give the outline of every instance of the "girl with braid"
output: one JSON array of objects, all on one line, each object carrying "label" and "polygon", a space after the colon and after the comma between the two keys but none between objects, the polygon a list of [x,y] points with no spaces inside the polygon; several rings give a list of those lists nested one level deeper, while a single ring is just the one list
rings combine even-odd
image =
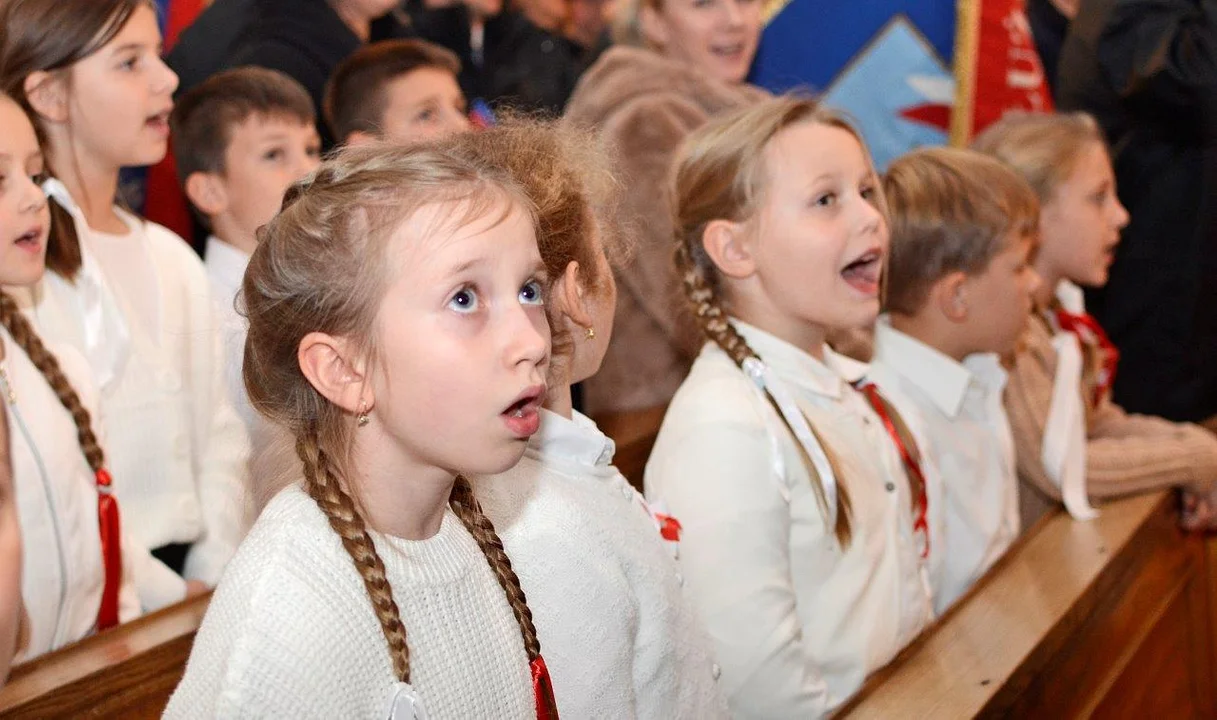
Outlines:
[{"label": "girl with braid", "polygon": [[97,396],[85,359],[69,347],[51,346],[40,339],[10,293],[36,285],[43,278],[50,221],[46,197],[38,184],[43,172],[43,159],[30,121],[13,100],[0,94],[0,280],[0,346],[0,396],[11,438],[12,486],[0,492],[0,515],[15,497],[24,550],[24,571],[19,583],[28,615],[27,636],[17,660],[29,659],[139,615],[140,605],[131,580],[130,543],[124,543],[106,461],[94,422],[97,412]]},{"label": "girl with braid", "polygon": [[722,667],[722,687],[735,717],[820,717],[835,709],[926,626],[932,613],[921,550],[927,548],[922,485],[910,482],[902,457],[886,428],[900,426],[883,402],[879,413],[851,383],[857,368],[825,346],[826,333],[865,327],[876,320],[888,232],[878,178],[860,136],[837,115],[809,100],[783,96],[714,121],[692,134],[678,153],[673,176],[677,267],[707,342],[670,406],[646,469],[647,499],[662,500],[682,524],[681,563],[686,589],[709,629]]},{"label": "girl with braid", "polygon": [[242,300],[249,322],[243,374],[252,406],[293,436],[303,478],[279,491],[264,509],[224,575],[201,626],[182,682],[169,703],[167,717],[306,717],[553,718],[557,714],[531,611],[499,537],[473,495],[467,476],[502,472],[518,462],[538,424],[551,345],[543,298],[547,275],[537,248],[534,201],[503,169],[473,153],[442,148],[371,145],[343,150],[288,192],[281,213],[264,228],[244,279]]},{"label": "girl with braid", "polygon": [[679,546],[679,522],[652,509],[612,464],[615,446],[592,421],[572,408],[570,386],[596,373],[612,336],[616,289],[611,266],[626,254],[627,238],[614,223],[615,187],[595,142],[569,128],[551,128],[537,123],[514,121],[454,142],[474,154],[490,153],[524,185],[537,205],[538,243],[553,287],[547,305],[554,339],[548,389],[539,429],[517,466],[497,476],[475,478],[475,490],[487,514],[492,518],[526,588],[553,676],[557,701],[568,718],[692,718],[703,720],[726,717],[726,706],[718,689],[708,637],[683,593],[674,554]]}]

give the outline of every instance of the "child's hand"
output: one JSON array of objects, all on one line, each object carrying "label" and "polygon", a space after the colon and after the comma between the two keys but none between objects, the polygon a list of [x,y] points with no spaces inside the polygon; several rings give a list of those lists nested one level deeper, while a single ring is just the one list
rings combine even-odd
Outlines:
[{"label": "child's hand", "polygon": [[201,581],[192,579],[186,581],[186,597],[189,598],[200,595],[208,591],[209,587]]},{"label": "child's hand", "polygon": [[1206,532],[1217,531],[1217,490],[1199,493],[1184,489],[1182,496],[1182,506],[1180,518],[1180,525],[1185,531],[1194,532]]}]

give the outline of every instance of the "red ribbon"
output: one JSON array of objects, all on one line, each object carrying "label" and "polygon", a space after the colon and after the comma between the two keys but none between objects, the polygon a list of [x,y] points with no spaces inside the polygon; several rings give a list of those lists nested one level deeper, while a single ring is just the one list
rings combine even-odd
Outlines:
[{"label": "red ribbon", "polygon": [[1059,308],[1055,312],[1056,320],[1061,329],[1077,336],[1080,342],[1091,344],[1097,344],[1102,355],[1101,369],[1097,381],[1093,400],[1095,405],[1099,404],[1112,388],[1119,360],[1119,351],[1095,318],[1087,313],[1074,314]]},{"label": "red ribbon", "polygon": [[927,483],[919,462],[907,446],[896,426],[876,385],[866,380],[860,380],[853,384],[864,396],[884,424],[886,430],[899,452],[907,472],[914,477],[918,484],[913,529],[914,533],[923,540],[920,554],[922,559],[928,558],[930,543],[927,515],[928,509]]},{"label": "red ribbon", "polygon": [[682,527],[679,521],[674,517],[661,513],[652,511],[654,518],[658,522],[661,536],[665,541],[674,542],[679,542],[681,538]]},{"label": "red ribbon", "polygon": [[95,472],[99,506],[99,526],[104,575],[104,582],[101,602],[97,619],[98,630],[104,630],[118,625],[119,590],[122,576],[121,531],[118,504],[111,491],[112,478],[103,467]]},{"label": "red ribbon", "polygon": [[537,720],[558,720],[559,716],[549,673],[543,657],[539,656],[530,663],[537,717]]}]

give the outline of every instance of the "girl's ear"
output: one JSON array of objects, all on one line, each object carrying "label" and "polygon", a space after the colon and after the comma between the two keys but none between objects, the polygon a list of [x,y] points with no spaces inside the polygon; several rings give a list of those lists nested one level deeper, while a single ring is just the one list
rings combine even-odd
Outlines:
[{"label": "girl's ear", "polygon": [[660,16],[659,11],[644,0],[639,9],[638,21],[641,34],[648,44],[656,48],[665,48],[669,41],[669,34],[667,25],[664,19]]},{"label": "girl's ear", "polygon": [[948,319],[956,323],[964,322],[968,316],[967,291],[967,273],[957,271],[948,274],[935,283],[932,289],[930,302],[937,303],[939,311]]},{"label": "girl's ear", "polygon": [[31,107],[39,117],[53,123],[65,123],[68,119],[68,94],[65,74],[45,71],[34,71],[24,79],[23,88]]},{"label": "girl's ear", "polygon": [[571,261],[553,286],[551,294],[561,315],[564,315],[580,327],[587,328],[592,326],[593,321],[585,299],[588,291],[583,285],[580,275],[580,267],[577,261]]},{"label": "girl's ear", "polygon": [[302,339],[298,348],[298,362],[302,372],[310,384],[325,398],[349,413],[371,411],[374,402],[367,384],[365,374],[366,364],[354,356],[354,345],[345,339],[318,332],[311,332]]},{"label": "girl's ear", "polygon": [[717,219],[708,223],[702,237],[703,247],[712,261],[723,274],[734,279],[745,279],[756,273],[756,262],[743,224],[722,219]]}]

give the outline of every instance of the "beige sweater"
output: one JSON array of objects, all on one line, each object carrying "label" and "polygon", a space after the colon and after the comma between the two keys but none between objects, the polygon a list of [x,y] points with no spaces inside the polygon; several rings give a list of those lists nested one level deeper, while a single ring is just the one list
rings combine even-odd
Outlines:
[{"label": "beige sweater", "polygon": [[[1180,486],[1200,491],[1209,489],[1217,479],[1217,437],[1193,424],[1172,422],[1156,417],[1129,414],[1106,398],[1087,410],[1087,487],[1091,498],[1097,500],[1162,488]],[[1026,528],[1060,500],[1060,491],[1048,477],[1041,461],[1043,440],[1057,364],[1056,353],[1051,344],[1052,330],[1038,313],[1034,315],[1017,353],[1011,358],[1005,402],[1016,445],[1018,471],[1022,485],[1021,499],[1023,527]]]},{"label": "beige sweater", "polygon": [[670,207],[666,195],[666,178],[677,147],[689,133],[715,115],[767,97],[765,91],[748,85],[729,86],[688,65],[638,47],[616,46],[606,51],[581,79],[566,109],[566,121],[598,130],[613,147],[616,169],[624,189],[624,208],[628,222],[638,231],[638,247],[629,265],[616,273],[619,292],[612,340],[599,373],[584,383],[585,410],[590,414],[633,411],[666,405],[684,378],[703,341],[688,310],[672,261],[674,242]]}]

